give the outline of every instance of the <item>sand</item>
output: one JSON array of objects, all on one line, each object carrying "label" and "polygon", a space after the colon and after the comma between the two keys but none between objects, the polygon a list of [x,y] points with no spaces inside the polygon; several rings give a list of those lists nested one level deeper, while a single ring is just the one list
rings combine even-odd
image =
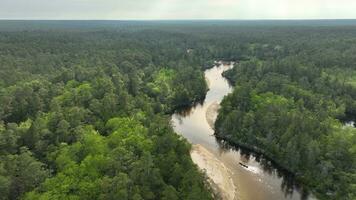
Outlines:
[{"label": "sand", "polygon": [[207,84],[208,88],[210,88],[211,82],[210,84],[210,80],[206,77],[205,76],[205,80]]},{"label": "sand", "polygon": [[213,130],[214,128],[214,124],[217,117],[219,108],[220,108],[220,104],[218,102],[214,102],[208,106],[206,113],[206,119],[209,125]]},{"label": "sand", "polygon": [[236,187],[232,179],[232,174],[227,167],[210,152],[201,145],[194,145],[191,151],[191,157],[193,161],[201,170],[205,172],[209,179],[214,190],[220,195],[223,200],[234,200],[238,199],[236,193]]}]

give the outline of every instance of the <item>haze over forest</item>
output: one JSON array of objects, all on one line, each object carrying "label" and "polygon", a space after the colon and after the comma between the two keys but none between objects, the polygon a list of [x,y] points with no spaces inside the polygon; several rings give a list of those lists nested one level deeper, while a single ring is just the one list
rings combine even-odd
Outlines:
[{"label": "haze over forest", "polygon": [[356,200],[356,0],[97,0],[0,0],[0,200],[253,200]]},{"label": "haze over forest", "polygon": [[173,19],[349,19],[356,18],[356,1],[352,0],[247,0],[144,0],[132,0],[128,1],[124,0],[63,0],[59,1],[37,0],[2,0],[0,10],[0,19],[86,19],[125,20],[147,20],[158,19],[162,20]]}]

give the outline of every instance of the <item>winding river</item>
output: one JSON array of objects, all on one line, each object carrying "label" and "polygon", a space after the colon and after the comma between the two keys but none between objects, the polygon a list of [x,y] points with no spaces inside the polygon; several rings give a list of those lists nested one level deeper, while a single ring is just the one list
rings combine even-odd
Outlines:
[{"label": "winding river", "polygon": [[192,157],[193,161],[203,170],[207,173],[208,177],[212,178],[217,185],[221,186],[220,191],[224,199],[235,200],[235,199],[248,200],[282,200],[286,199],[290,200],[313,199],[297,185],[291,175],[278,169],[269,161],[262,156],[257,155],[245,150],[232,147],[217,140],[214,136],[214,131],[212,125],[216,117],[219,104],[225,95],[229,94],[233,90],[226,79],[222,77],[222,72],[232,68],[234,64],[222,64],[221,62],[212,68],[205,71],[205,76],[209,86],[209,90],[203,103],[194,106],[176,113],[172,117],[172,121],[175,131],[180,134],[193,144]]}]

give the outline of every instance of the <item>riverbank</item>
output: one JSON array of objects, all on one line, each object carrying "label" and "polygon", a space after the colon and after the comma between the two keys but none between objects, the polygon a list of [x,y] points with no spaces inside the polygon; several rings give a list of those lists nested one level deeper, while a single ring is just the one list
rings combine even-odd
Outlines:
[{"label": "riverbank", "polygon": [[209,125],[213,130],[214,128],[215,121],[218,115],[218,111],[220,107],[220,104],[217,102],[213,102],[212,105],[211,103],[207,109],[206,114],[206,119]]},{"label": "riverbank", "polygon": [[[209,89],[203,102],[192,107],[176,113],[172,115],[172,124],[176,132],[188,140],[193,146],[191,153],[191,157],[195,164],[206,174],[207,180],[216,193],[224,195],[223,199],[266,200],[274,199],[285,200],[294,200],[307,199],[303,192],[298,189],[299,187],[295,185],[293,177],[287,176],[281,176],[280,170],[272,165],[265,165],[271,162],[263,160],[261,163],[261,156],[255,157],[253,153],[248,155],[238,149],[225,145],[219,141],[214,132],[214,127],[215,117],[220,107],[219,102],[228,94],[233,90],[226,79],[222,75],[222,73],[232,68],[232,65],[219,65],[205,71],[205,77],[209,85]],[[244,163],[247,167],[242,166],[238,163]],[[199,144],[202,148],[197,147]]]},{"label": "riverbank", "polygon": [[224,200],[237,200],[236,188],[232,179],[232,173],[226,166],[204,147],[198,144],[193,146],[190,154],[193,161],[209,178],[209,181],[214,191],[214,192],[218,193],[220,197]]}]

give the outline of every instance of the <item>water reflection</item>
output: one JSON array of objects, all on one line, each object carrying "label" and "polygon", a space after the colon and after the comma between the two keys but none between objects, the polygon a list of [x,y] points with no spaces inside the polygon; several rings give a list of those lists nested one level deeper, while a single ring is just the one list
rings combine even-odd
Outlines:
[{"label": "water reflection", "polygon": [[[291,199],[296,200],[303,199],[310,199],[308,192],[295,181],[295,177],[266,157],[259,153],[253,152],[249,149],[232,145],[225,141],[217,139],[214,135],[214,131],[207,122],[206,115],[209,106],[216,102],[220,103],[224,96],[233,90],[225,78],[222,77],[221,73],[233,67],[230,65],[222,64],[206,71],[205,75],[209,82],[209,90],[204,101],[197,104],[189,108],[185,108],[176,113],[172,117],[172,121],[175,131],[181,134],[191,143],[201,145],[212,153],[233,173],[232,178],[238,189],[241,199],[252,200],[268,200]],[[248,167],[243,167],[244,164]]]},{"label": "water reflection", "polygon": [[281,184],[281,191],[283,191],[286,198],[292,198],[295,191],[301,194],[301,200],[305,200],[309,199],[309,195],[310,195],[309,191],[296,181],[296,179],[294,175],[277,164],[262,154],[240,146],[231,144],[227,141],[220,139],[216,138],[216,141],[219,145],[219,149],[221,153],[227,152],[229,150],[233,150],[239,154],[241,162],[247,163],[251,160],[258,162],[260,165],[260,167],[263,171],[263,173],[272,176],[276,175],[278,178],[282,179]]},{"label": "water reflection", "polygon": [[203,106],[204,101],[200,101],[202,102],[198,102],[192,105],[194,106],[190,107],[183,107],[179,109],[176,113],[178,116],[183,118],[188,116],[192,114],[192,112],[197,108],[195,107],[202,106]]}]

